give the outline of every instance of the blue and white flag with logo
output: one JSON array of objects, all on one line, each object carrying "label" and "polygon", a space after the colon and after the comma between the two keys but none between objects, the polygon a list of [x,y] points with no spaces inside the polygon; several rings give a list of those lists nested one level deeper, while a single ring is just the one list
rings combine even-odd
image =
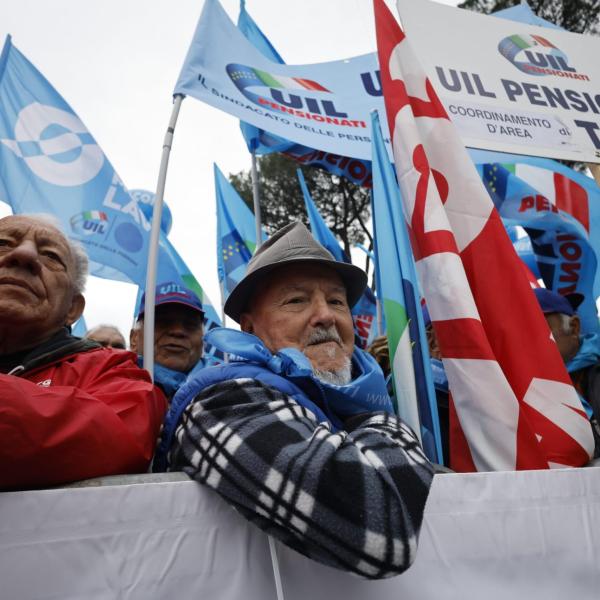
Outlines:
[{"label": "blue and white flag with logo", "polygon": [[541,158],[471,149],[470,154],[489,193],[505,224],[523,227],[528,234],[539,273],[546,287],[560,294],[580,293],[584,299],[578,310],[584,333],[596,333],[600,331],[595,299],[600,295],[600,271],[597,266],[600,253],[600,188],[593,179],[575,171],[556,161]]},{"label": "blue and white flag with logo", "polygon": [[217,0],[206,0],[196,29],[173,93],[188,95],[227,112],[256,127],[291,142],[337,155],[338,161],[343,156],[370,160],[369,112],[374,108],[384,109],[379,83],[377,59],[374,53],[332,62],[307,65],[293,65],[281,64],[268,58],[246,38],[230,19]]},{"label": "blue and white flag with logo", "polygon": [[14,213],[50,213],[60,220],[67,235],[84,246],[90,259],[90,273],[97,276],[143,284],[145,276],[150,225],[135,200],[131,197],[103,152],[77,115],[41,74],[12,44],[8,35],[0,59],[0,198],[11,206]]},{"label": "blue and white flag with logo", "polygon": [[[246,271],[248,263],[256,247],[256,232],[254,215],[234,188],[215,164],[214,169],[217,212],[217,247],[218,275],[222,290],[223,303],[232,290],[243,277]],[[263,231],[263,241],[268,237]]]},{"label": "blue and white flag with logo", "polygon": [[[361,160],[312,148],[275,135],[241,120],[240,127],[249,150],[259,155],[280,152],[304,165],[316,166],[336,175],[342,176],[357,185],[371,187],[371,170],[370,161]],[[276,63],[285,64],[283,59],[247,11],[245,7],[245,0],[240,0],[240,9],[237,26],[249,42],[268,59]]]}]

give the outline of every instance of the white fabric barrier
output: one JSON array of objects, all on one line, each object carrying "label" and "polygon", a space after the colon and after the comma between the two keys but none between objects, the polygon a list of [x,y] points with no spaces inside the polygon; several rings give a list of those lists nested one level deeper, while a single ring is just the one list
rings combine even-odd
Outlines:
[{"label": "white fabric barrier", "polygon": [[[0,495],[0,599],[163,599],[246,599],[275,600],[275,586],[266,536],[249,524],[211,491],[189,481],[6,493]],[[386,581],[371,582],[319,565],[278,544],[284,596],[288,600],[486,599],[588,600],[600,598],[600,470],[588,469],[510,473],[454,474],[436,476],[428,504],[416,562],[406,574]]]}]

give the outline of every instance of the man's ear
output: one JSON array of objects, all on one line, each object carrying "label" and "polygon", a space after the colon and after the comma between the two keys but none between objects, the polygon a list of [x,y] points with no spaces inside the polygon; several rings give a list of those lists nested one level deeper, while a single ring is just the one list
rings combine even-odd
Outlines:
[{"label": "man's ear", "polygon": [[137,354],[142,354],[142,348],[138,348],[138,341],[139,335],[138,337],[139,330],[136,326],[130,330],[129,341],[129,346],[131,351]]},{"label": "man's ear", "polygon": [[581,324],[580,319],[578,315],[573,315],[570,320],[570,326],[571,330],[570,333],[579,337],[581,330]]},{"label": "man's ear", "polygon": [[242,313],[240,319],[240,327],[242,331],[249,333],[253,333],[253,328],[252,321],[251,317],[249,313]]},{"label": "man's ear", "polygon": [[81,294],[75,294],[72,300],[71,306],[66,316],[65,324],[70,326],[74,323],[80,318],[83,313],[85,306],[85,297]]}]

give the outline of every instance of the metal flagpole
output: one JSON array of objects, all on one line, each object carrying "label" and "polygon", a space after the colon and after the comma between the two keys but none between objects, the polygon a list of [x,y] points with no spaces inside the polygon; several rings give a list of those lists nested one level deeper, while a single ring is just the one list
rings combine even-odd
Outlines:
[{"label": "metal flagpole", "polygon": [[383,310],[381,310],[381,302],[379,299],[379,290],[377,290],[377,294],[375,297],[375,306],[377,309],[377,335],[383,335]]},{"label": "metal flagpole", "polygon": [[262,227],[261,216],[260,201],[256,154],[254,149],[251,153],[252,159],[252,172],[251,170],[253,189],[253,204],[255,217],[256,235],[256,249],[258,249],[262,242]]},{"label": "metal flagpole", "polygon": [[[221,312],[222,326],[226,328],[226,316],[224,311],[225,297],[225,286],[224,281],[220,281],[221,301]],[[224,352],[224,362],[227,363],[229,362],[229,353]]]},{"label": "metal flagpole", "polygon": [[159,249],[159,238],[167,170],[174,131],[181,104],[185,96],[178,93],[174,98],[172,113],[164,140],[152,218],[147,268],[145,292],[143,359],[143,366],[151,375],[153,379],[154,357],[154,329],[156,274],[157,270]]},{"label": "metal flagpole", "polygon": [[281,580],[278,557],[277,556],[276,548],[274,539],[269,534],[268,539],[271,558],[274,576],[275,584],[276,588],[277,600],[284,600],[283,590]]}]

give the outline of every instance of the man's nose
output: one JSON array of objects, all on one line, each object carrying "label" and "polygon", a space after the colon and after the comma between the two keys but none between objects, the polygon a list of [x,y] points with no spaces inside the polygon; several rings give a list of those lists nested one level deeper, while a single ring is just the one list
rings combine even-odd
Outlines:
[{"label": "man's nose", "polygon": [[9,252],[3,255],[0,261],[0,266],[26,269],[35,275],[39,274],[41,267],[38,250],[36,244],[31,240],[25,240],[16,246]]},{"label": "man's nose", "polygon": [[187,328],[185,327],[184,323],[176,319],[169,322],[167,329],[168,333],[173,336],[182,337],[186,337],[188,334]]},{"label": "man's nose", "polygon": [[328,328],[335,324],[336,315],[331,306],[324,297],[320,297],[313,300],[312,305],[311,326],[320,326]]}]

